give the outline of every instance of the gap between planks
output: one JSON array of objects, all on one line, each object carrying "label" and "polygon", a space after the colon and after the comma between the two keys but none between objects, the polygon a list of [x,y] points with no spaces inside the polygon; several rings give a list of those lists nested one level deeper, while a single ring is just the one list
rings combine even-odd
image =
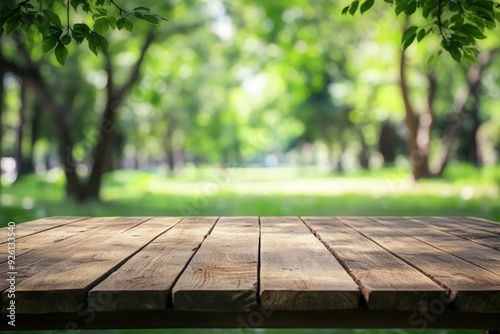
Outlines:
[{"label": "gap between planks", "polygon": [[343,217],[339,220],[352,227],[381,246],[385,249],[406,262],[426,275],[445,288],[450,291],[449,301],[453,301],[456,310],[474,312],[500,312],[500,277],[482,268],[442,251],[437,248],[389,227],[376,220],[385,218]]},{"label": "gap between planks", "polygon": [[[97,238],[101,242],[93,243],[79,243],[76,248],[71,239],[62,242],[66,247],[54,249],[47,249],[41,252],[27,254],[22,264],[25,276],[17,280],[16,295],[16,309],[20,312],[42,313],[47,312],[75,312],[80,306],[85,304],[87,292],[104,277],[108,275],[151,241],[166,231],[181,220],[181,218],[169,217],[171,218],[121,218],[126,222],[122,224],[116,223],[117,228],[114,234],[94,236],[94,242]],[[8,302],[5,291],[2,296],[2,304]],[[113,230],[112,226],[105,225],[103,229]],[[85,238],[85,233],[79,235]],[[83,270],[86,275],[81,275]]]},{"label": "gap between planks", "polygon": [[89,292],[89,305],[96,305],[104,311],[129,310],[164,310],[172,307],[171,290],[182,273],[191,261],[194,255],[201,246],[214,227],[219,218],[213,217],[187,217],[144,247],[139,251],[123,265],[102,281]]}]

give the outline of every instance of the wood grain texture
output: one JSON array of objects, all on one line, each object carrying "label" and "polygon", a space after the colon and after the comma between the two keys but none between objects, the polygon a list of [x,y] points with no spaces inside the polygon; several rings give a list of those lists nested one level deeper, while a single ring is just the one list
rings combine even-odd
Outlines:
[{"label": "wood grain texture", "polygon": [[[91,231],[80,234],[80,240],[75,243],[76,237],[62,241],[60,247],[26,254],[18,270],[22,273],[17,278],[16,299],[16,307],[19,312],[41,313],[46,312],[73,312],[84,303],[87,292],[101,279],[110,273],[146,244],[178,222],[181,218],[156,218],[150,219],[144,218],[117,218],[104,226],[93,236]],[[2,305],[8,302],[5,291],[2,296]]]},{"label": "wood grain texture", "polygon": [[180,277],[173,289],[173,308],[180,310],[224,310],[245,311],[257,307],[257,286],[259,231],[258,217],[224,217],[219,219],[213,230],[204,242]]},{"label": "wood grain texture", "polygon": [[[100,227],[110,220],[104,219],[82,219],[66,224],[57,226],[53,228],[41,231],[35,234],[28,235],[16,241],[16,256],[18,257],[24,254],[34,251],[39,251],[47,247],[57,247],[58,243],[65,240],[96,228]],[[0,263],[7,261],[7,244],[0,244]]]},{"label": "wood grain texture", "polygon": [[500,234],[500,223],[482,218],[476,217],[440,217],[440,219],[451,222],[454,222],[464,226],[476,228],[489,232],[497,234]]},{"label": "wood grain texture", "polygon": [[384,248],[413,266],[444,287],[449,290],[449,299],[454,302],[455,308],[460,311],[479,312],[500,312],[500,277],[480,267],[465,261],[419,240],[382,224],[373,219],[354,217],[338,218],[347,225],[352,227],[380,245]]},{"label": "wood grain texture", "polygon": [[[16,224],[15,229],[16,239],[20,239],[37,233],[55,228],[59,226],[63,226],[70,223],[85,219],[87,217],[68,217],[63,216],[59,217],[51,217],[38,219],[33,221],[27,222],[20,224]],[[7,236],[7,227],[5,227],[0,229],[0,236]],[[0,244],[6,243],[6,238],[0,239]]]},{"label": "wood grain texture", "polygon": [[217,219],[216,217],[188,217],[160,236],[145,247],[103,281],[91,290],[89,294],[89,305],[97,305],[104,311],[127,310],[162,310],[167,309],[171,290],[174,283],[204,239],[213,227]]},{"label": "wood grain texture", "polygon": [[264,308],[274,310],[310,310],[333,309],[346,309],[358,307],[360,295],[358,286],[330,252],[325,247],[310,231],[298,217],[261,217],[260,293],[261,303]]},{"label": "wood grain texture", "polygon": [[461,238],[496,250],[500,250],[500,235],[480,229],[475,226],[464,225],[460,224],[462,218],[456,218],[450,221],[443,219],[440,217],[405,217],[412,221],[428,228],[436,229]]},{"label": "wood grain texture", "polygon": [[428,311],[430,303],[434,300],[438,299],[445,290],[420,272],[403,261],[388,252],[380,246],[351,228],[347,226],[335,218],[325,217],[303,217],[302,219],[318,238],[335,256],[348,271],[359,286],[367,303],[369,309],[378,310],[393,310],[404,311],[413,310],[423,312]]},{"label": "wood grain texture", "polygon": [[[410,219],[392,217],[388,217],[375,220],[383,224],[433,246],[441,250],[489,271],[494,274],[500,276],[500,252],[493,251],[489,248],[444,232],[433,229],[426,228],[420,224],[416,224]],[[427,219],[428,224],[432,224],[434,219]]]}]

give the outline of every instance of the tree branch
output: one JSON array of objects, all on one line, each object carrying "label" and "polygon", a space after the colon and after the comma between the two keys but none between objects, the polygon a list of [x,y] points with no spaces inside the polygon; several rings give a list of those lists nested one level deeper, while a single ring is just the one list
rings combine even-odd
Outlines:
[{"label": "tree branch", "polygon": [[131,88],[139,79],[140,71],[146,55],[147,51],[156,37],[151,29],[147,36],[146,40],[142,46],[139,58],[135,64],[128,79],[118,91],[114,94],[113,99],[121,99]]},{"label": "tree branch", "polygon": [[439,164],[434,169],[434,173],[437,175],[441,175],[448,163],[449,158],[453,141],[459,130],[464,118],[466,115],[466,104],[469,98],[479,86],[481,82],[482,75],[485,69],[491,62],[495,55],[500,49],[496,47],[496,49],[480,54],[478,58],[478,63],[471,65],[467,73],[466,82],[465,86],[459,90],[455,98],[452,109],[452,118],[449,125],[445,130],[442,140],[442,146]]}]

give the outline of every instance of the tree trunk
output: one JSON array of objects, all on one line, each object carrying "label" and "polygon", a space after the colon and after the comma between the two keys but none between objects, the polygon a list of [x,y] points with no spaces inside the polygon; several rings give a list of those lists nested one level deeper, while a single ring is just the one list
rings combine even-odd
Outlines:
[{"label": "tree trunk", "polygon": [[100,138],[95,147],[93,154],[93,163],[90,175],[85,187],[85,195],[86,199],[99,199],[99,195],[102,183],[102,177],[105,171],[106,159],[111,156],[109,148],[111,144],[114,133],[117,114],[117,108],[120,106],[129,90],[136,84],[140,77],[140,71],[148,49],[152,43],[155,37],[152,31],[150,31],[141,49],[140,57],[135,64],[130,75],[124,85],[119,89],[115,90],[114,85],[114,70],[108,55],[106,66],[108,77],[108,82],[106,87],[107,93],[107,100],[105,108],[102,115],[99,127]]},{"label": "tree trunk", "polygon": [[500,49],[496,49],[482,54],[478,57],[478,63],[471,65],[467,73],[467,79],[466,84],[457,94],[453,105],[452,116],[450,123],[446,129],[442,141],[442,148],[440,154],[439,163],[433,170],[434,174],[440,176],[444,171],[448,164],[451,152],[452,144],[463,121],[463,117],[467,117],[466,112],[466,105],[468,98],[476,92],[479,94],[479,89],[481,82],[482,75],[485,69],[492,61],[494,54]]},{"label": "tree trunk", "polygon": [[478,131],[482,123],[479,113],[480,103],[481,86],[479,84],[472,93],[473,102],[469,110],[469,114],[471,118],[472,125],[469,138],[470,144],[468,155],[468,160],[477,166],[483,166],[483,161],[478,145]]},{"label": "tree trunk", "polygon": [[[4,77],[5,73],[2,71],[0,71],[0,163],[3,156],[2,148],[3,130],[3,121],[4,101],[5,88],[4,85]],[[1,174],[2,176],[1,169],[0,168],[0,193],[2,189]]]},{"label": "tree trunk", "polygon": [[355,127],[357,133],[359,138],[360,146],[361,144],[361,149],[358,156],[359,163],[362,168],[366,170],[369,169],[369,149],[363,134],[362,125]]},{"label": "tree trunk", "polygon": [[408,131],[407,140],[407,148],[408,154],[412,168],[412,175],[415,180],[431,176],[429,168],[429,158],[430,138],[432,126],[434,120],[433,109],[433,104],[436,94],[436,82],[434,74],[431,72],[427,77],[429,84],[429,89],[426,108],[420,117],[415,113],[410,100],[409,91],[406,79],[406,59],[403,51],[401,52],[400,67],[400,87],[405,109],[405,123]]},{"label": "tree trunk", "polygon": [[41,118],[42,106],[36,101],[33,107],[33,113],[31,121],[31,134],[30,149],[26,160],[25,167],[27,173],[31,173],[35,172],[34,153],[36,143],[40,136],[40,128]]},{"label": "tree trunk", "polygon": [[167,119],[167,129],[165,133],[165,148],[166,162],[168,167],[168,171],[170,175],[171,174],[174,173],[176,165],[175,162],[175,158],[173,140],[173,136],[175,128],[174,118],[170,115]]},{"label": "tree trunk", "polygon": [[19,177],[25,173],[23,151],[23,143],[25,136],[24,132],[26,121],[26,107],[27,102],[26,95],[27,86],[24,80],[20,80],[20,102],[19,115],[18,122],[16,126],[16,141],[14,153],[14,157],[16,162],[17,175]]},{"label": "tree trunk", "polygon": [[383,157],[384,161],[384,165],[393,164],[395,160],[396,156],[396,144],[398,137],[394,125],[388,121],[384,121],[381,126],[380,129],[379,141],[378,142],[379,151]]}]

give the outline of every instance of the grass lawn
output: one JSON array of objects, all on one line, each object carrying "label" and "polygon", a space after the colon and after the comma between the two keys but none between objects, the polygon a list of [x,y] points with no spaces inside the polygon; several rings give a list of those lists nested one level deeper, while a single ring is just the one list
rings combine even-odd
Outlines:
[{"label": "grass lawn", "polygon": [[[44,175],[28,175],[9,186],[3,185],[0,196],[0,225],[5,226],[8,221],[22,222],[42,217],[59,215],[98,216],[126,216],[163,215],[167,216],[206,215],[301,215],[420,216],[435,215],[458,216],[476,216],[500,221],[500,166],[490,166],[481,170],[465,165],[455,165],[450,167],[442,179],[425,180],[415,184],[409,180],[408,171],[393,168],[367,172],[362,171],[339,175],[332,175],[313,169],[285,168],[263,169],[254,168],[221,170],[188,168],[178,175],[168,178],[158,173],[143,171],[117,171],[105,176],[102,192],[102,201],[80,204],[65,200],[61,171],[52,171]],[[369,331],[347,330],[279,330],[270,329],[251,331],[257,333],[273,334],[346,333],[421,333],[417,330],[377,330]],[[237,330],[133,330],[129,331],[109,331],[109,333],[171,333],[237,333]],[[434,330],[427,333],[480,333],[480,331],[444,331]],[[99,333],[102,331],[89,331],[89,333]]]},{"label": "grass lawn", "polygon": [[315,170],[288,168],[264,169],[187,169],[176,177],[168,178],[152,172],[136,171],[117,171],[105,176],[102,192],[102,202],[92,202],[81,204],[65,200],[62,174],[56,170],[44,175],[28,175],[9,187],[4,186],[0,195],[0,222],[4,225],[9,221],[21,222],[41,217],[60,215],[104,216],[165,215],[196,215],[334,215],[413,216],[418,215],[477,216],[500,221],[500,166],[489,167],[482,170],[463,165],[451,167],[443,179],[425,180],[415,184],[409,180],[408,174],[394,169],[384,169],[368,173],[362,172],[333,176]]}]

